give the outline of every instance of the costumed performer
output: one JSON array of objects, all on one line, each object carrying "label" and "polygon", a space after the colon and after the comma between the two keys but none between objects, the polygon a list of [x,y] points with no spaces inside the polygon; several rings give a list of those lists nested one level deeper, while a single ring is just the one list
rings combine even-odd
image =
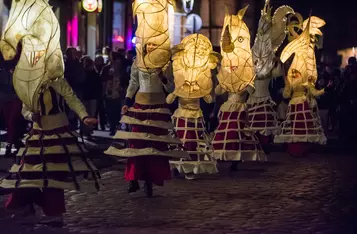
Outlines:
[{"label": "costumed performer", "polygon": [[210,94],[212,90],[212,83],[211,70],[215,69],[220,59],[220,54],[214,52],[211,43],[208,38],[200,34],[191,34],[183,39],[180,44],[173,48],[173,66],[175,86],[175,91],[167,97],[167,103],[172,103],[178,96],[179,103],[179,107],[174,113],[172,118],[174,123],[177,134],[183,143],[190,156],[190,159],[170,160],[172,168],[177,169],[180,173],[184,173],[187,179],[194,179],[197,174],[209,173],[210,174],[217,173],[216,162],[211,155],[212,149],[208,135],[206,131],[203,115],[200,105],[200,98],[202,98],[208,103],[212,103],[212,98]]},{"label": "costumed performer", "polygon": [[[174,127],[171,121],[171,113],[166,103],[165,91],[171,93],[174,89],[170,60],[170,44],[168,32],[168,8],[170,3],[166,0],[154,1],[144,1],[135,1],[133,4],[134,15],[138,15],[138,28],[136,32],[136,45],[137,55],[131,69],[131,75],[129,84],[126,95],[125,103],[122,108],[122,114],[124,114],[120,122],[130,126],[131,131],[127,132],[119,130],[113,138],[119,141],[127,141],[127,148],[122,148],[121,144],[113,144],[105,153],[111,155],[128,158],[125,173],[125,178],[129,183],[128,192],[133,193],[140,189],[138,180],[144,180],[144,191],[148,198],[153,196],[153,184],[159,186],[163,186],[165,180],[169,180],[171,177],[169,158],[175,158],[188,157],[188,154],[182,150],[182,143],[173,133]],[[132,101],[135,94],[135,102],[133,106],[128,109]]]},{"label": "costumed performer", "polygon": [[317,74],[315,54],[314,50],[316,39],[315,35],[322,35],[322,32],[318,29],[326,23],[323,20],[317,17],[312,16],[304,22],[304,31],[295,39],[288,44],[281,53],[280,59],[284,64],[294,53],[295,55],[285,80],[285,87],[283,93],[284,98],[291,98],[286,119],[282,124],[280,132],[274,138],[274,143],[288,143],[288,154],[295,156],[301,156],[307,153],[311,143],[326,144],[327,140],[320,123],[319,119],[312,109],[309,102],[309,97],[316,97],[323,94],[326,90],[316,90],[311,80],[317,80]]},{"label": "costumed performer", "polygon": [[269,87],[271,79],[282,75],[280,64],[275,61],[275,53],[278,49],[286,37],[287,21],[286,15],[294,13],[294,10],[288,6],[280,6],[271,16],[271,8],[269,5],[270,0],[267,0],[261,13],[261,16],[259,21],[258,30],[252,50],[253,60],[256,76],[254,82],[255,92],[249,96],[247,101],[248,107],[248,116],[250,127],[253,131],[255,131],[266,154],[268,151],[267,145],[273,140],[272,136],[275,135],[279,127],[276,109],[276,105],[272,99],[269,91]]},{"label": "costumed performer", "polygon": [[[99,175],[96,168],[86,156],[87,151],[78,140],[79,135],[75,132],[70,131],[67,117],[64,111],[65,101],[87,126],[96,124],[96,119],[89,117],[83,105],[76,96],[71,88],[63,77],[64,71],[62,52],[60,46],[60,34],[58,21],[48,1],[19,1],[13,0],[9,19],[0,43],[0,48],[5,60],[10,60],[15,58],[17,45],[21,43],[22,47],[20,58],[13,73],[13,82],[15,90],[23,104],[22,113],[26,119],[33,122],[33,128],[25,138],[25,147],[20,149],[17,155],[15,164],[10,168],[8,176],[1,180],[0,187],[12,192],[6,203],[6,209],[22,209],[22,215],[29,215],[35,212],[33,204],[41,206],[45,216],[41,223],[52,225],[63,225],[63,218],[62,214],[66,212],[64,196],[64,189],[87,191],[99,189],[98,179]],[[88,179],[83,181],[81,177]]]},{"label": "costumed performer", "polygon": [[248,6],[239,11],[237,15],[229,15],[227,8],[221,38],[221,53],[223,57],[218,76],[219,85],[215,89],[216,95],[221,95],[228,92],[228,100],[220,107],[219,118],[219,124],[215,132],[213,141],[214,157],[219,160],[232,161],[231,170],[237,170],[237,163],[240,161],[265,161],[266,157],[262,149],[258,139],[254,133],[249,127],[246,99],[248,93],[254,93],[254,80],[255,76],[250,45],[250,35],[249,30],[243,20],[243,18]]}]

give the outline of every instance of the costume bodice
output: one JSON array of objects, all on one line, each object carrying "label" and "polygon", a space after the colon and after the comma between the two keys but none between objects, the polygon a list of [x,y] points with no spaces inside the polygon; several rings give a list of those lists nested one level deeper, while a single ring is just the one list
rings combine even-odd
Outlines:
[{"label": "costume bodice", "polygon": [[181,108],[191,110],[200,110],[200,99],[198,98],[192,99],[179,97],[179,108]]},{"label": "costume bodice", "polygon": [[163,92],[163,86],[161,80],[160,80],[158,75],[158,71],[153,72],[149,73],[150,72],[145,72],[139,71],[138,74],[139,84],[139,88],[138,92],[145,93],[158,93]]},{"label": "costume bodice", "polygon": [[264,79],[260,80],[256,79],[254,82],[254,86],[255,90],[253,94],[251,94],[252,97],[259,98],[270,96],[269,87],[270,81],[272,80],[268,79]]},{"label": "costume bodice", "polygon": [[233,93],[229,92],[228,94],[228,98],[227,102],[236,103],[244,103],[245,101],[245,99],[247,94],[244,90],[243,92],[237,93]]}]

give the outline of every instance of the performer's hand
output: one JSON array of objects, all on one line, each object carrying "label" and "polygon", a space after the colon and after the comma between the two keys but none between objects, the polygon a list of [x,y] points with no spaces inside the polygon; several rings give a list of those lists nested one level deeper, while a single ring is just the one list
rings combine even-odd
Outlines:
[{"label": "performer's hand", "polygon": [[97,124],[98,122],[96,118],[88,117],[84,119],[83,122],[85,125],[89,126],[93,126]]},{"label": "performer's hand", "polygon": [[333,81],[331,80],[330,80],[327,85],[327,88],[331,87],[333,85]]},{"label": "performer's hand", "polygon": [[121,110],[121,114],[123,114],[123,115],[127,113],[128,109],[128,106],[126,105],[124,105]]}]

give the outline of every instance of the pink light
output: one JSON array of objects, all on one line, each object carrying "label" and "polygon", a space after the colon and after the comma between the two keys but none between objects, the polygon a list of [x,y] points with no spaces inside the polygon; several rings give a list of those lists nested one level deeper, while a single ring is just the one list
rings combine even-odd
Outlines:
[{"label": "pink light", "polygon": [[77,14],[75,14],[72,20],[71,34],[72,36],[72,45],[70,45],[74,47],[78,46],[78,18]]},{"label": "pink light", "polygon": [[71,42],[71,28],[72,30],[71,26],[71,22],[69,21],[67,21],[67,46],[70,46]]},{"label": "pink light", "polygon": [[121,43],[124,42],[124,38],[121,36],[115,36],[114,39],[114,41]]}]

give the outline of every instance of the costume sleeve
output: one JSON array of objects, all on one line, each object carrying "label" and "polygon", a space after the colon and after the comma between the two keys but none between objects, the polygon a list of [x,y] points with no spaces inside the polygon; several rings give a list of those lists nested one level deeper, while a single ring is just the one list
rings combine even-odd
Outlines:
[{"label": "costume sleeve", "polygon": [[324,89],[318,90],[312,85],[309,85],[308,90],[309,93],[315,97],[317,97],[322,95],[326,92],[325,91]]},{"label": "costume sleeve", "polygon": [[59,93],[64,99],[70,108],[71,109],[79,116],[82,121],[84,118],[89,116],[84,106],[74,93],[72,89],[69,85],[67,81],[64,79],[60,79],[56,81],[52,83],[51,82],[51,87],[53,87],[57,93]]},{"label": "costume sleeve", "polygon": [[21,113],[24,117],[25,119],[29,121],[33,121],[32,118],[33,120],[32,116],[33,118],[33,114],[28,107],[24,104],[22,104],[22,109]]},{"label": "costume sleeve", "polygon": [[165,80],[163,83],[164,88],[168,93],[172,93],[173,92],[175,88],[174,84],[173,69],[172,64],[170,61],[165,68],[163,70],[163,74],[166,79]]},{"label": "costume sleeve", "polygon": [[283,92],[283,97],[286,98],[290,98],[292,93],[292,90],[290,86],[289,85],[285,85]]},{"label": "costume sleeve", "polygon": [[128,86],[126,94],[126,98],[128,98],[132,99],[139,87],[139,70],[135,64],[135,62],[134,62],[131,68],[131,73],[130,77],[129,86]]}]

